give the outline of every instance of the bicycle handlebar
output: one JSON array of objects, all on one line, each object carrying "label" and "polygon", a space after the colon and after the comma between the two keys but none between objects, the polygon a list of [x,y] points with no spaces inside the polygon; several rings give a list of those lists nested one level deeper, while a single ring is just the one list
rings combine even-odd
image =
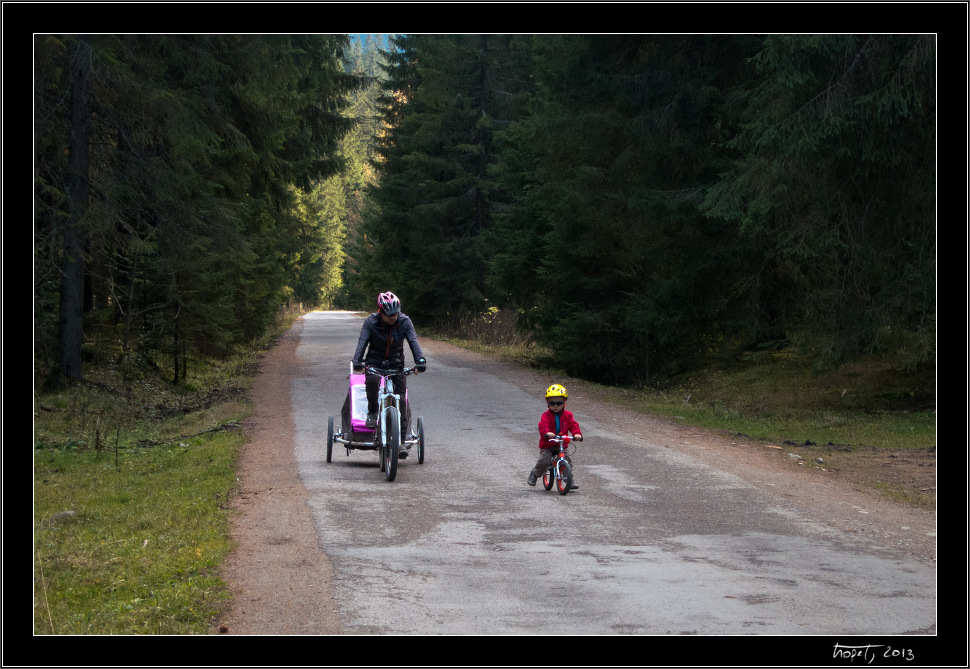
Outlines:
[{"label": "bicycle handlebar", "polygon": [[406,376],[415,373],[419,373],[416,367],[405,367],[398,370],[394,370],[383,368],[379,368],[371,366],[366,366],[364,372],[368,374],[386,377],[402,374]]},{"label": "bicycle handlebar", "polygon": [[[364,366],[364,373],[373,375],[377,375],[385,377],[391,376],[399,374],[407,375],[421,373],[417,371],[417,366],[410,368],[406,367],[399,369],[394,369],[382,368],[371,366]],[[353,360],[350,363],[350,374],[359,373],[361,372],[355,372]]]}]

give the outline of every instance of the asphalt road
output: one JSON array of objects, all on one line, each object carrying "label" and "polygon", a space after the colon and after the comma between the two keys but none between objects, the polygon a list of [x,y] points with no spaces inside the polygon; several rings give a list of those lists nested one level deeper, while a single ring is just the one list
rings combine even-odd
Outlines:
[{"label": "asphalt road", "polygon": [[336,605],[346,634],[570,634],[863,635],[932,634],[936,624],[936,576],[934,566],[860,547],[831,528],[814,523],[740,479],[641,438],[627,438],[589,416],[576,413],[586,437],[573,458],[579,490],[564,496],[526,485],[526,476],[537,456],[537,420],[544,407],[541,398],[513,384],[462,366],[460,356],[429,355],[429,373],[408,378],[413,412],[425,419],[427,458],[420,466],[413,455],[401,462],[395,482],[386,482],[374,451],[347,451],[337,443],[331,464],[324,461],[328,416],[337,421],[346,392],[348,366],[362,321],[349,313],[331,312],[306,315],[297,354],[304,373],[291,384],[298,462],[323,548],[335,568]]}]

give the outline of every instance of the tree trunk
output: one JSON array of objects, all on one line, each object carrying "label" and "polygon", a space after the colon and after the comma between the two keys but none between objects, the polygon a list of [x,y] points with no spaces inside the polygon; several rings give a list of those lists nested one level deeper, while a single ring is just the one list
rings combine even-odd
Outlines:
[{"label": "tree trunk", "polygon": [[184,379],[184,369],[180,368],[180,360],[179,356],[181,347],[178,315],[179,317],[180,307],[176,302],[176,315],[174,319],[173,350],[173,363],[174,369],[173,380],[173,384],[179,384],[180,378]]},{"label": "tree trunk", "polygon": [[83,294],[84,288],[83,233],[81,229],[81,220],[87,208],[88,192],[88,160],[89,84],[91,65],[91,49],[87,37],[78,37],[72,62],[69,160],[70,172],[67,185],[69,213],[63,240],[64,260],[61,289],[60,316],[59,368],[63,377],[69,380],[80,380],[82,376],[81,353],[83,338]]}]

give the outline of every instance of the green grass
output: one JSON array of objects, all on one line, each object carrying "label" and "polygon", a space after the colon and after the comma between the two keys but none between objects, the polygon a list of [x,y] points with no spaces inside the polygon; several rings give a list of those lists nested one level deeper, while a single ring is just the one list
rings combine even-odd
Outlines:
[{"label": "green grass", "polygon": [[[171,371],[144,364],[119,366],[104,360],[85,367],[85,382],[58,392],[34,395],[34,634],[206,634],[214,616],[225,610],[231,595],[221,577],[220,566],[232,549],[229,502],[235,490],[238,454],[245,437],[236,428],[252,411],[244,395],[252,381],[259,357],[272,340],[271,336],[229,360],[198,362],[186,384],[170,384]],[[273,335],[286,331],[295,315],[279,321]]]},{"label": "green grass", "polygon": [[739,434],[752,439],[780,443],[888,448],[908,449],[929,448],[936,444],[936,415],[930,411],[897,413],[885,412],[871,413],[849,410],[790,411],[783,414],[762,413],[753,415],[717,402],[708,402],[694,394],[692,400],[676,398],[666,394],[653,394],[628,400],[629,405],[640,410],[676,418],[687,424]]},{"label": "green grass", "polygon": [[35,579],[34,632],[40,634],[202,634],[228,597],[217,568],[232,548],[225,505],[233,488],[240,435],[222,432],[159,446],[137,447],[118,454],[71,447],[42,449],[35,453],[35,506],[34,511]]},{"label": "green grass", "polygon": [[789,350],[748,356],[730,364],[683,376],[665,389],[639,393],[631,398],[633,406],[662,415],[675,416],[693,425],[732,432],[767,441],[900,449],[932,448],[936,441],[935,393],[931,376],[898,370],[891,359],[868,357],[835,369],[818,372],[807,358]]}]

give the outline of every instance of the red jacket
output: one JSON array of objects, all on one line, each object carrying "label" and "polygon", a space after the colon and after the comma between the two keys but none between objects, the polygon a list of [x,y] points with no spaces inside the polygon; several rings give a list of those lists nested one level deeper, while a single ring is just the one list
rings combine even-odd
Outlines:
[{"label": "red jacket", "polygon": [[539,449],[558,447],[557,445],[551,443],[544,435],[548,432],[552,432],[558,435],[567,434],[582,436],[581,428],[578,423],[574,418],[572,412],[564,409],[560,412],[559,430],[556,429],[556,416],[550,409],[541,415],[538,425],[540,436]]}]

